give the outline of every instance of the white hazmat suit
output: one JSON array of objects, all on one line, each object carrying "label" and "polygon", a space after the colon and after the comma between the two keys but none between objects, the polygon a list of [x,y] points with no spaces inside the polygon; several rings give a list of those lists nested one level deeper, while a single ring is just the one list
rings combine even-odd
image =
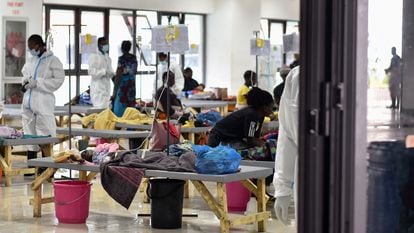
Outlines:
[{"label": "white hazmat suit", "polygon": [[[184,87],[184,77],[180,66],[173,61],[171,61],[170,64],[170,71],[174,72],[175,78],[175,83],[171,88],[171,89],[179,98],[181,95],[182,90]],[[167,72],[167,63],[166,61],[163,63],[159,63],[158,67],[158,71],[157,88],[155,87],[155,80],[154,83],[154,93],[156,93],[156,92],[158,88],[159,88],[163,85],[162,79],[164,72]]]},{"label": "white hazmat suit", "polygon": [[4,101],[0,101],[0,118],[2,118],[2,113],[4,109]]},{"label": "white hazmat suit", "polygon": [[298,67],[293,68],[286,78],[285,84],[279,107],[279,135],[277,145],[275,167],[274,181],[276,202],[275,203],[275,211],[279,220],[284,224],[288,224],[288,209],[292,195],[294,195],[296,204],[296,184],[295,187],[295,193],[293,193],[293,187],[296,182],[297,172],[298,144],[298,126],[299,88],[299,65]]},{"label": "white hazmat suit", "polygon": [[101,108],[108,108],[110,105],[110,100],[112,92],[111,87],[111,78],[115,75],[111,65],[111,59],[106,52],[104,55],[100,50],[98,52],[90,55],[88,62],[89,67],[88,70],[88,74],[91,75],[90,93],[91,101],[94,107]]},{"label": "white hazmat suit", "polygon": [[[51,51],[45,51],[40,58],[38,56],[34,56],[28,59],[22,69],[23,79],[23,84],[28,82],[23,98],[22,109],[22,121],[24,133],[27,134],[47,136],[47,135],[54,136],[56,135],[56,123],[54,114],[55,104],[55,97],[53,93],[60,88],[64,81],[65,76],[62,63],[60,61]],[[28,146],[28,150],[33,151],[39,151],[39,146]]]}]

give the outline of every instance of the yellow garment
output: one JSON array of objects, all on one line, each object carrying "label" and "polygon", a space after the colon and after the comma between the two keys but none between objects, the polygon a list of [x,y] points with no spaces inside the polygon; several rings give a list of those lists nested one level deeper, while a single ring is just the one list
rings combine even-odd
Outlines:
[{"label": "yellow garment", "polygon": [[244,85],[239,89],[237,96],[237,105],[247,105],[247,94],[250,90],[248,86]]},{"label": "yellow garment", "polygon": [[[274,114],[275,118],[274,121],[278,121],[278,111],[275,111]],[[270,117],[265,117],[264,120],[264,122],[268,122],[272,121]]]},{"label": "yellow garment", "polygon": [[188,120],[190,121],[185,121],[185,124],[180,127],[182,128],[195,128],[195,124],[194,126],[195,121],[193,120]]},{"label": "yellow garment", "polygon": [[115,125],[117,117],[108,107],[107,109],[106,109],[97,115],[97,116],[94,123],[94,129],[99,129],[104,130],[111,129],[109,130],[115,129]]},{"label": "yellow garment", "polygon": [[92,122],[94,122],[94,129],[111,130],[115,129],[116,123],[137,124],[152,124],[152,118],[144,114],[140,113],[137,109],[133,108],[126,108],[126,109],[122,117],[118,117],[108,108],[98,114],[93,114],[86,116],[82,118],[82,124],[85,126],[89,125]]}]

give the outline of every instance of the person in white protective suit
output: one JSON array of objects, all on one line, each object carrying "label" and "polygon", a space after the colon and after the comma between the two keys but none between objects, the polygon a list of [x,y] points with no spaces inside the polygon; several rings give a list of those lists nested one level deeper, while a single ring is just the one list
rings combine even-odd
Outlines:
[{"label": "person in white protective suit", "polygon": [[280,101],[279,112],[279,134],[276,151],[275,172],[274,176],[275,196],[276,200],[274,204],[276,215],[281,222],[285,224],[289,224],[288,213],[288,209],[293,194],[296,204],[297,190],[296,182],[297,174],[298,144],[298,125],[299,87],[299,65],[298,67],[293,68],[286,78],[284,90]]},{"label": "person in white protective suit", "polygon": [[[65,76],[62,63],[60,61],[51,51],[47,51],[44,42],[40,35],[33,34],[28,39],[28,48],[32,57],[28,58],[22,69],[23,78],[22,85],[22,90],[24,93],[22,105],[22,122],[24,134],[28,134],[42,136],[56,136],[56,125],[54,113],[55,105],[55,99],[54,92],[62,86]],[[27,146],[28,152],[28,159],[35,158],[39,150],[39,146]]]},{"label": "person in white protective suit", "polygon": [[[171,89],[176,96],[179,97],[181,96],[181,93],[184,87],[184,77],[180,66],[175,62],[170,60],[170,71],[175,74],[175,82],[174,86],[171,87]],[[157,69],[158,67],[157,73],[158,71],[158,77],[157,81],[154,81],[154,95],[157,90],[163,85],[163,81],[162,78],[164,73],[168,71],[168,55],[164,53],[159,53],[158,55],[159,63]]]},{"label": "person in white protective suit", "polygon": [[112,65],[111,59],[108,54],[109,50],[108,40],[104,37],[100,37],[97,42],[98,46],[98,51],[95,53],[90,55],[88,61],[89,68],[88,69],[88,74],[91,75],[90,92],[91,101],[94,107],[101,108],[109,108],[111,101],[111,96],[112,92],[111,87],[111,80],[115,74],[112,68],[111,63]]},{"label": "person in white protective suit", "polygon": [[0,118],[2,118],[2,113],[4,109],[4,101],[0,101]]}]

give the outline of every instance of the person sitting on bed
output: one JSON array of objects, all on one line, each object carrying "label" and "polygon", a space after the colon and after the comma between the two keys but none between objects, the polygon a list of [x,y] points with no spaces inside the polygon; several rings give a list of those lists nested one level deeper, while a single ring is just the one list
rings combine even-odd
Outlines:
[{"label": "person sitting on bed", "polygon": [[271,94],[254,86],[247,94],[247,107],[232,113],[216,123],[214,127],[211,131],[208,140],[208,146],[215,147],[221,143],[229,145],[235,149],[245,149],[255,147],[261,147],[266,143],[259,138],[265,115],[266,116],[272,115],[273,104],[274,104]]},{"label": "person sitting on bed", "polygon": [[[162,87],[159,88],[156,93],[155,98],[156,99],[158,108],[157,109],[157,117],[162,119],[166,117],[167,107],[167,95],[169,95],[170,100],[169,113],[171,118],[177,118],[182,115],[182,107],[181,102],[174,93],[175,92],[171,91],[171,87],[174,86],[175,82],[175,77],[174,73],[170,71],[169,74],[165,71],[162,77],[163,83]],[[167,77],[168,75],[168,79],[167,81]]]}]

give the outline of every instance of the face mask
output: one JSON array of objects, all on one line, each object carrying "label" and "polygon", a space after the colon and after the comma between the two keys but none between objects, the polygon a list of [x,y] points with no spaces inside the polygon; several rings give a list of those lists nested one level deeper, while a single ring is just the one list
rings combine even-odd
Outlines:
[{"label": "face mask", "polygon": [[35,57],[39,56],[40,52],[41,51],[36,51],[35,49],[31,49],[30,51],[29,49],[30,54],[34,57]]},{"label": "face mask", "polygon": [[105,53],[108,53],[109,51],[109,46],[110,45],[107,44],[103,45],[101,50]]},{"label": "face mask", "polygon": [[163,60],[165,61],[160,61],[160,64],[163,65],[167,65],[167,61]]}]

